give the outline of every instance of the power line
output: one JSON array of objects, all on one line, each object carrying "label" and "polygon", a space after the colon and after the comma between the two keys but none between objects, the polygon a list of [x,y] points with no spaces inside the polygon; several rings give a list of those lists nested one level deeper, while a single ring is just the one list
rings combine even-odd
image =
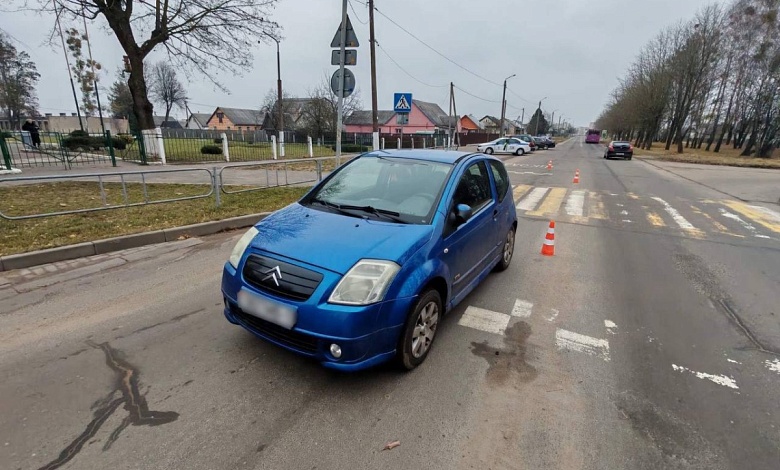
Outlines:
[{"label": "power line", "polygon": [[405,69],[394,59],[390,55],[377,41],[376,43],[377,47],[401,70],[410,77],[423,85],[434,88],[444,88],[449,85],[432,85],[424,82],[420,80],[414,76]]},{"label": "power line", "polygon": [[507,87],[507,90],[511,92],[513,94],[518,98],[527,103],[533,105],[537,104],[533,102],[524,98],[512,90],[511,88]]},{"label": "power line", "polygon": [[443,58],[470,74],[487,82],[497,86],[502,86],[502,85],[476,73],[443,54],[409,31],[379,10],[378,8],[374,7],[374,10],[396,26],[397,27],[428,48]]},{"label": "power line", "polygon": [[464,93],[472,97],[486,102],[493,103],[499,103],[500,105],[500,100],[490,100],[473,94],[456,85],[452,85],[455,86],[453,87]]},{"label": "power line", "polygon": [[349,5],[355,16],[358,22],[365,25],[366,23],[367,25],[367,21],[365,21],[361,20],[354,7],[352,3],[352,0],[349,0]]}]

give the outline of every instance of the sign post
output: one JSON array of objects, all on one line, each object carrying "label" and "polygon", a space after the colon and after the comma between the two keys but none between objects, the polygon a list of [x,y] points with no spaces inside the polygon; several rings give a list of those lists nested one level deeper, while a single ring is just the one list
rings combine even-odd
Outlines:
[{"label": "sign post", "polygon": [[358,47],[359,45],[350,21],[347,14],[347,6],[348,0],[342,0],[342,20],[336,35],[331,43],[331,48],[339,47],[339,55],[338,87],[337,94],[338,99],[337,110],[336,148],[337,166],[340,166],[341,158],[343,118],[343,101],[345,97],[345,89],[344,84],[346,76],[345,70],[346,48],[349,40],[349,47]]}]

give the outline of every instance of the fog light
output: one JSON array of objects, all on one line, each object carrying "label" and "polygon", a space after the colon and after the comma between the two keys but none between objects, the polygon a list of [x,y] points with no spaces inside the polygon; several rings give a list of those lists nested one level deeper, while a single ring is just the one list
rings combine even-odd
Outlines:
[{"label": "fog light", "polygon": [[330,353],[331,353],[333,357],[337,359],[341,357],[342,353],[341,347],[339,345],[335,344],[331,344],[330,347]]}]

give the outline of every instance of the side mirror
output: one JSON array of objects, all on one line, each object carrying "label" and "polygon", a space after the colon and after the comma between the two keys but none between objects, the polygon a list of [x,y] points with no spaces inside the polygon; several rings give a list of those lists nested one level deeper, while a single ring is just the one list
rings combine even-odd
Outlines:
[{"label": "side mirror", "polygon": [[458,225],[462,224],[469,220],[473,215],[471,207],[465,204],[458,204],[455,213],[456,217],[456,221]]}]

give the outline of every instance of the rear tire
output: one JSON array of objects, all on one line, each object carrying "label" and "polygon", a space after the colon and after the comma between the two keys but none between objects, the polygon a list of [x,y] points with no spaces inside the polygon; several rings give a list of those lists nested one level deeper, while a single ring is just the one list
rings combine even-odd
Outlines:
[{"label": "rear tire", "polygon": [[397,350],[396,360],[403,369],[409,371],[420,365],[426,358],[431,349],[437,329],[443,315],[442,303],[440,295],[434,288],[425,292],[419,299],[414,308],[407,318],[406,325],[400,338]]},{"label": "rear tire", "polygon": [[524,149],[520,148],[515,152],[515,155],[519,156],[524,155],[525,152]]},{"label": "rear tire", "polygon": [[632,157],[628,157],[625,159],[629,160],[632,160]]},{"label": "rear tire", "polygon": [[494,153],[494,149],[493,151],[492,147],[488,147],[485,151],[486,154],[491,155]]}]

